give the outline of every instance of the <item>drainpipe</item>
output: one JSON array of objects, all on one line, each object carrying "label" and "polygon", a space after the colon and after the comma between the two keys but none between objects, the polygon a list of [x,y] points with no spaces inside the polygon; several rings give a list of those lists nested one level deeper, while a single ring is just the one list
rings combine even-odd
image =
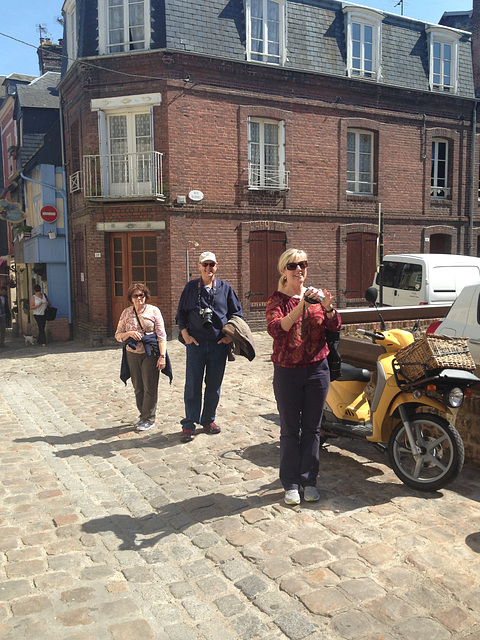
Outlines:
[{"label": "drainpipe", "polygon": [[476,177],[478,181],[475,170],[476,164],[476,138],[477,116],[477,100],[475,100],[473,104],[472,117],[472,133],[471,156],[471,167],[472,165],[471,176],[470,203],[469,230],[469,234],[468,255],[473,256],[473,236],[474,216],[475,204],[478,199],[478,185],[476,188]]},{"label": "drainpipe", "polygon": [[[70,266],[69,241],[68,228],[67,203],[67,199],[65,190],[49,184],[37,181],[29,177],[25,176],[23,172],[19,175],[25,180],[47,188],[53,189],[54,191],[59,192],[63,200],[64,223],[65,229],[66,250],[67,272],[67,284],[68,306],[68,312],[69,324],[72,324],[71,300],[71,289]],[[62,181],[64,178],[64,170],[62,176]]]}]

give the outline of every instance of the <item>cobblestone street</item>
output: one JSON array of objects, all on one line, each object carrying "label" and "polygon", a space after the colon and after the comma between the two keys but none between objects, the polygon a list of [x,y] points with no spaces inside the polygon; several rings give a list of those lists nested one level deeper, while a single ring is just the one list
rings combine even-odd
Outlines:
[{"label": "cobblestone street", "polygon": [[430,494],[415,493],[396,478],[382,453],[363,442],[346,443],[344,450],[331,444],[322,451],[319,484],[321,502],[292,508],[283,505],[283,491],[278,479],[278,422],[272,388],[271,341],[266,333],[257,333],[257,358],[250,364],[244,357],[228,364],[217,419],[223,431],[218,435],[198,434],[192,443],[181,444],[179,420],[183,413],[184,347],[176,341],[167,344],[175,373],[172,385],[161,375],[156,428],[141,435],[132,426],[137,419],[132,388],[119,380],[120,347],[88,348],[76,343],[51,343],[44,350],[7,337],[8,348],[1,353],[0,440],[0,639],[5,640],[238,640],[408,640],[480,639],[480,476],[477,469],[466,467],[457,481],[441,492]]}]

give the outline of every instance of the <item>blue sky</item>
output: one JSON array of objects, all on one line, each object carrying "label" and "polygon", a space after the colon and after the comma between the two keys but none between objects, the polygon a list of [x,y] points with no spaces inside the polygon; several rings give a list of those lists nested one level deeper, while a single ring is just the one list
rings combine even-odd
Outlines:
[{"label": "blue sky", "polygon": [[[0,0],[1,20],[0,32],[6,35],[0,35],[0,75],[7,75],[14,72],[35,75],[39,75],[38,60],[36,49],[39,43],[39,36],[38,25],[46,26],[47,34],[56,44],[62,36],[62,29],[56,20],[61,14],[63,0]],[[445,11],[453,11],[472,10],[472,0],[404,0],[403,15],[428,22],[437,23]],[[368,0],[357,3],[401,15],[401,5],[395,6],[399,0]],[[23,44],[5,36],[10,36],[29,44]]]}]

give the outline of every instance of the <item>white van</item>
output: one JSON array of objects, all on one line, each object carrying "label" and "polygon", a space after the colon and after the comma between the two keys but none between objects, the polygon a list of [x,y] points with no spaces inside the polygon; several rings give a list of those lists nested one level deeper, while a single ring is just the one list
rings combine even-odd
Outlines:
[{"label": "white van", "polygon": [[455,300],[465,285],[480,283],[480,258],[460,255],[434,254],[400,254],[385,256],[381,267],[374,280],[374,284],[378,289],[382,286],[383,299],[379,296],[385,306],[413,306],[425,304],[440,305],[451,303]]}]

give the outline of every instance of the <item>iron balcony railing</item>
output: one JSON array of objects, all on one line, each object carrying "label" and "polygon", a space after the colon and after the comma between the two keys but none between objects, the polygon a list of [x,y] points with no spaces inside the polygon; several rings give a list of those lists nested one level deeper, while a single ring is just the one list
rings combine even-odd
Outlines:
[{"label": "iron balcony railing", "polygon": [[445,199],[451,196],[451,189],[447,187],[431,186],[431,198],[441,199]]},{"label": "iron balcony railing", "polygon": [[289,177],[289,172],[278,168],[266,168],[257,164],[249,164],[248,169],[248,189],[253,190],[262,190],[281,191],[289,189],[288,183]]},{"label": "iron balcony railing", "polygon": [[84,196],[90,198],[123,198],[148,197],[164,197],[163,188],[163,153],[153,151],[149,152],[93,155],[84,155]]}]

